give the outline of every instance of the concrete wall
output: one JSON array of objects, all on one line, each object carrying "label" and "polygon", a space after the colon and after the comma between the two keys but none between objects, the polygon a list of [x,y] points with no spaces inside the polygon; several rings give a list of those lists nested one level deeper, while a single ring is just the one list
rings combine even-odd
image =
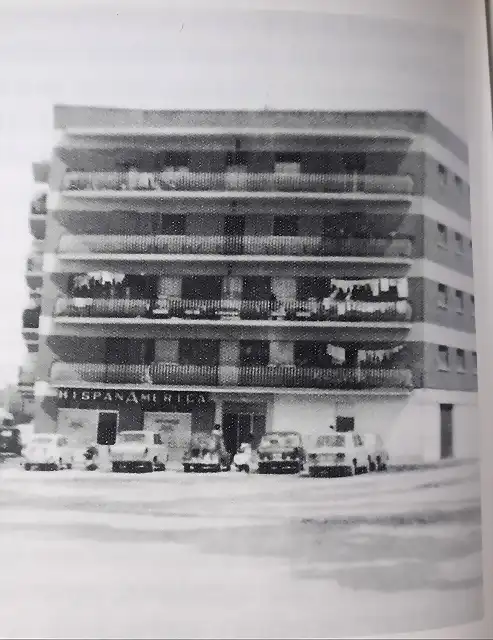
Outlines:
[{"label": "concrete wall", "polygon": [[[417,391],[408,397],[398,397],[386,396],[378,397],[360,396],[352,398],[350,412],[355,419],[355,429],[362,433],[376,433],[381,435],[389,451],[392,463],[432,462],[440,459],[440,402],[452,402],[454,407],[453,422],[454,456],[458,458],[476,457],[479,451],[477,409],[475,394],[457,394],[453,397],[441,397],[438,393],[434,396]],[[336,398],[316,396],[276,396],[271,412],[271,430],[294,429],[300,432],[308,444],[318,435],[334,424],[337,415],[349,415],[343,406],[344,402]]]}]

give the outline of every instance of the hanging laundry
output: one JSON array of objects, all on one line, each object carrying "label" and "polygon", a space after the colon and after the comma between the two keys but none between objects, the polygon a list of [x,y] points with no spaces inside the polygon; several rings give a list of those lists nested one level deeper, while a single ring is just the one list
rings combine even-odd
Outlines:
[{"label": "hanging laundry", "polygon": [[401,298],[405,298],[407,299],[409,297],[408,282],[407,278],[400,278],[397,283],[397,287],[398,297]]},{"label": "hanging laundry", "polygon": [[386,278],[382,278],[380,281],[380,288],[381,292],[388,292],[390,287],[390,284],[388,279]]}]

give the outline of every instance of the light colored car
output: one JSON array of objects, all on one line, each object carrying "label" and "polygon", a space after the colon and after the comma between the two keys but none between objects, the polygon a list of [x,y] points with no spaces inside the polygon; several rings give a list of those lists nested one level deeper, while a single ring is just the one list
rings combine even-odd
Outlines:
[{"label": "light colored car", "polygon": [[148,430],[141,430],[137,431],[130,430],[118,432],[115,444],[109,448],[109,459],[111,463],[111,467],[114,472],[129,470],[142,470],[151,471],[158,470],[165,471],[168,460],[168,446],[162,440],[161,434]]},{"label": "light colored car", "polygon": [[369,469],[368,455],[361,436],[355,432],[342,433],[334,432],[318,436],[314,447],[309,448],[307,458],[309,475],[313,477],[333,471],[337,471],[345,474],[352,475],[359,473],[367,473]]},{"label": "light colored car", "polygon": [[389,459],[389,454],[380,435],[374,434],[363,434],[362,438],[368,454],[369,464],[370,471],[383,471],[387,470]]},{"label": "light colored car", "polygon": [[68,438],[60,434],[48,433],[38,433],[33,435],[23,451],[24,467],[26,470],[30,470],[34,467],[45,467],[54,470],[65,468],[69,469],[73,467],[74,455],[73,449],[69,445]]}]

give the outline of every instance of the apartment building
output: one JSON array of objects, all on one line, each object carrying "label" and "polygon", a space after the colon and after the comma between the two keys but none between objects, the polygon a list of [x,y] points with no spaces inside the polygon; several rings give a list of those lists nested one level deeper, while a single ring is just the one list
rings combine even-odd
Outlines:
[{"label": "apartment building", "polygon": [[150,111],[62,106],[55,108],[55,126],[59,134],[50,164],[36,393],[36,430],[62,430],[81,443],[110,443],[119,428],[151,428],[166,431],[176,457],[191,434],[221,424],[230,451],[248,437],[256,444],[265,430],[296,429],[308,439],[330,427],[381,433],[395,459],[432,460],[476,455],[477,434],[475,326],[467,144],[425,112]]},{"label": "apartment building", "polygon": [[22,314],[22,331],[26,349],[26,356],[19,369],[17,385],[22,401],[24,414],[34,414],[34,389],[37,358],[39,343],[39,323],[41,308],[41,297],[43,278],[42,271],[45,233],[46,227],[49,166],[48,162],[33,163],[32,170],[35,187],[28,218],[31,237],[31,247],[26,262],[26,269],[25,276],[29,294],[28,303]]}]

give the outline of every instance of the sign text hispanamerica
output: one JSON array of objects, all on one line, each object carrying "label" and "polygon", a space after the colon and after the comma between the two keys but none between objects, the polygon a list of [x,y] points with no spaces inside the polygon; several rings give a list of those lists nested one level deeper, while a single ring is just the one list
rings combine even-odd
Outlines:
[{"label": "sign text hispanamerica", "polygon": [[118,406],[140,406],[144,409],[151,410],[157,410],[168,407],[198,407],[206,404],[210,401],[209,394],[195,391],[139,390],[102,389],[58,388],[57,393],[57,403],[60,408],[106,408]]}]

